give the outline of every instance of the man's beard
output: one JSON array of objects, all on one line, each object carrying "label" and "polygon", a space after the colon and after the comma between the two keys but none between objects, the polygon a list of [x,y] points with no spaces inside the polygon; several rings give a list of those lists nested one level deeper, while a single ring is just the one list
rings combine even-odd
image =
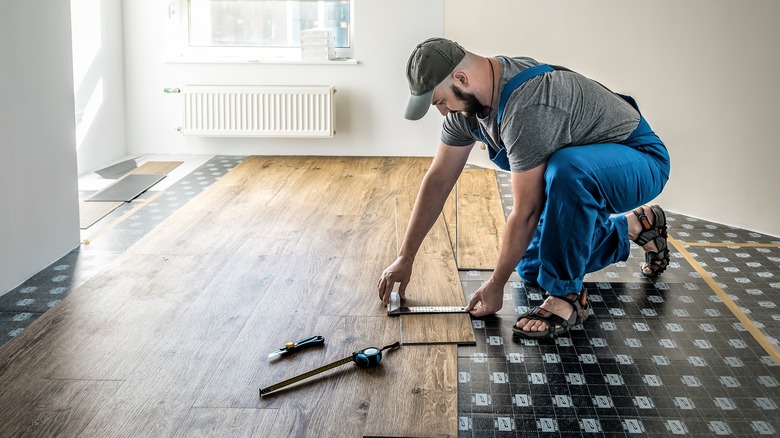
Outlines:
[{"label": "man's beard", "polygon": [[481,104],[474,94],[470,93],[465,93],[458,88],[453,84],[451,87],[455,97],[465,105],[464,109],[460,111],[461,113],[467,117],[472,117],[477,115],[482,116],[489,114],[490,108]]}]

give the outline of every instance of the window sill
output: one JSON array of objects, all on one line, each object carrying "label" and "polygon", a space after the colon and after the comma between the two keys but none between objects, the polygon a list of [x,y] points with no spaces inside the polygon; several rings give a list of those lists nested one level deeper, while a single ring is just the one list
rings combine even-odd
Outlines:
[{"label": "window sill", "polygon": [[277,59],[252,59],[237,57],[197,57],[187,56],[185,57],[170,57],[165,60],[166,63],[177,64],[261,64],[284,65],[357,65],[359,61],[349,58],[339,58],[328,60],[314,60],[292,59],[279,58]]}]

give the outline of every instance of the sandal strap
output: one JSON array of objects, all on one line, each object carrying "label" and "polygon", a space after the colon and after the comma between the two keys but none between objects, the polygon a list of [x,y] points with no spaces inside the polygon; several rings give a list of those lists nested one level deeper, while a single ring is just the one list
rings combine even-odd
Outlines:
[{"label": "sandal strap", "polygon": [[557,298],[566,302],[572,306],[575,312],[579,312],[588,307],[587,293],[584,289],[574,296],[574,299],[569,299],[568,294],[563,296],[551,295],[548,291],[544,294],[549,297],[551,296]]},{"label": "sandal strap", "polygon": [[555,314],[550,311],[537,306],[530,311],[523,314],[518,317],[516,322],[523,318],[545,322],[548,324],[548,329],[553,329],[557,326],[565,327],[569,325],[568,321]]}]

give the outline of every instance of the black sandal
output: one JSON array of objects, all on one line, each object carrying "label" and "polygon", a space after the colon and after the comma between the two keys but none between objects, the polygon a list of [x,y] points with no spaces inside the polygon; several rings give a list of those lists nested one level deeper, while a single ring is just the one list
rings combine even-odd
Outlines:
[{"label": "black sandal", "polygon": [[[542,308],[538,306],[518,317],[513,327],[513,331],[516,336],[528,338],[539,339],[551,338],[568,333],[571,328],[581,324],[590,316],[590,307],[587,298],[587,293],[583,289],[573,300],[565,296],[556,296],[556,297],[569,303],[574,309],[572,315],[566,320],[548,310]],[[521,328],[518,328],[516,324],[523,318],[534,320],[542,321],[547,323],[547,328],[542,331],[525,331]]]},{"label": "black sandal", "polygon": [[670,262],[670,253],[667,240],[668,236],[667,225],[665,213],[661,207],[657,205],[649,206],[654,215],[654,222],[652,225],[644,211],[644,206],[640,207],[632,212],[638,218],[643,230],[634,241],[640,248],[652,240],[655,244],[657,251],[649,251],[645,252],[645,261],[651,272],[648,274],[641,270],[642,274],[648,278],[654,278],[665,271]]}]

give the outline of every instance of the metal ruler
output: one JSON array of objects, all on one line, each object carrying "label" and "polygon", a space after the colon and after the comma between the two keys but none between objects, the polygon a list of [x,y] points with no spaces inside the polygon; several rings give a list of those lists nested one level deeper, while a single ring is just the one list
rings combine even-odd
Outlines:
[{"label": "metal ruler", "polygon": [[388,310],[387,315],[390,316],[411,315],[416,314],[442,314],[467,313],[464,306],[410,306],[409,307],[401,306]]}]

